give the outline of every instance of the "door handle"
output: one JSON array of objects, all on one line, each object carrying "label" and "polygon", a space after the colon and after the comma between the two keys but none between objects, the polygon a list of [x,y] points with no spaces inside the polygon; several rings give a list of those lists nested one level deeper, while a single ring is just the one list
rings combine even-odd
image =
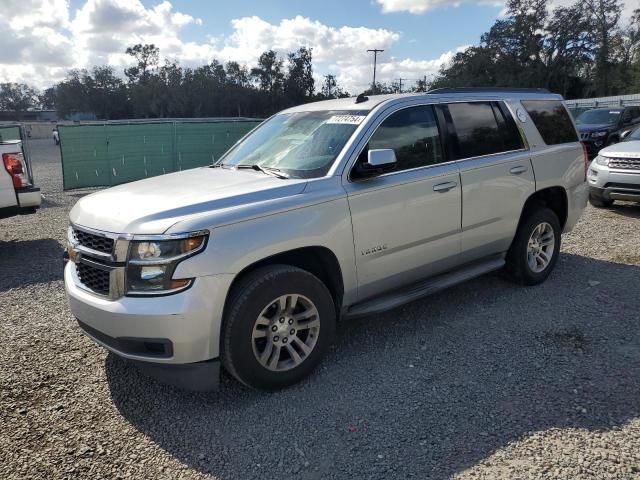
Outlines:
[{"label": "door handle", "polygon": [[448,191],[457,186],[457,182],[447,182],[439,184],[433,186],[433,191],[443,193]]},{"label": "door handle", "polygon": [[519,175],[526,172],[528,169],[528,167],[520,165],[521,166],[516,166],[510,169],[510,173],[515,175]]}]

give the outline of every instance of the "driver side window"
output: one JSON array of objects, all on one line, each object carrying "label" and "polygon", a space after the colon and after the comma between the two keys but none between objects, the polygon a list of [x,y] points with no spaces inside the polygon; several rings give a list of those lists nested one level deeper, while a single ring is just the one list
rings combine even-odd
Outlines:
[{"label": "driver side window", "polygon": [[394,113],[382,122],[370,139],[367,145],[360,154],[356,164],[366,163],[369,149],[393,149],[395,153],[397,162],[395,171],[399,171],[442,163],[443,155],[438,128],[434,111],[432,106],[417,106],[406,108]]}]

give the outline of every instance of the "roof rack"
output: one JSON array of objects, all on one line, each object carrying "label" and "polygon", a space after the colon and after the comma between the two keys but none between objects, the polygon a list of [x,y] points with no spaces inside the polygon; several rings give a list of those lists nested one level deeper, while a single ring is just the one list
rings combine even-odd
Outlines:
[{"label": "roof rack", "polygon": [[454,88],[439,88],[425,92],[428,94],[439,94],[462,93],[527,93],[550,94],[549,90],[542,88],[520,88],[498,87],[458,87]]}]

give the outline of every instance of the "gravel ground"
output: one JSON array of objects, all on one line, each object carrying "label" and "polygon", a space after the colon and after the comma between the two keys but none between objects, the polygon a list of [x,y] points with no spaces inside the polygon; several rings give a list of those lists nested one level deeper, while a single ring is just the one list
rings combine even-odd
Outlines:
[{"label": "gravel ground", "polygon": [[588,207],[576,231],[566,236],[558,267],[546,283],[534,288],[517,287],[492,274],[383,315],[343,324],[328,358],[311,378],[288,390],[269,394],[250,390],[225,377],[221,393],[195,394],[160,385],[82,336],[67,307],[61,276],[60,257],[70,208],[81,194],[62,192],[58,151],[48,141],[33,141],[34,173],[47,199],[37,215],[0,220],[0,479],[116,478],[191,479],[344,478],[639,479],[640,470],[640,206],[624,205],[603,212]]}]

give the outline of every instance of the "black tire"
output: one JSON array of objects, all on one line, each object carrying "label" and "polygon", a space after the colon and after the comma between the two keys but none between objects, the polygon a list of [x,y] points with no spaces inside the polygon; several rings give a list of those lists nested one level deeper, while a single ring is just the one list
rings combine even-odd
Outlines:
[{"label": "black tire", "polygon": [[607,200],[603,198],[594,196],[595,195],[591,194],[589,196],[589,203],[596,208],[608,208],[612,206],[614,202],[613,200]]},{"label": "black tire", "polygon": [[[545,207],[541,207],[536,210],[531,212],[521,221],[512,244],[507,254],[505,271],[510,279],[515,282],[524,285],[536,285],[545,281],[557,263],[561,244],[561,227],[557,215],[550,209]],[[554,247],[551,259],[546,267],[541,272],[535,272],[530,266],[527,260],[528,256],[528,245],[530,237],[536,228],[544,222],[550,225],[554,234]]]},{"label": "black tire", "polygon": [[[221,356],[223,365],[227,371],[245,385],[258,389],[273,390],[287,387],[307,377],[320,362],[334,338],[336,326],[336,312],[333,299],[327,287],[316,277],[307,271],[287,265],[273,265],[260,268],[250,273],[234,286],[227,302],[221,334]],[[254,353],[254,347],[252,335],[256,321],[265,307],[281,296],[291,294],[302,295],[311,301],[317,309],[320,325],[315,346],[302,362],[290,370],[282,371],[272,371],[261,364]]]}]

